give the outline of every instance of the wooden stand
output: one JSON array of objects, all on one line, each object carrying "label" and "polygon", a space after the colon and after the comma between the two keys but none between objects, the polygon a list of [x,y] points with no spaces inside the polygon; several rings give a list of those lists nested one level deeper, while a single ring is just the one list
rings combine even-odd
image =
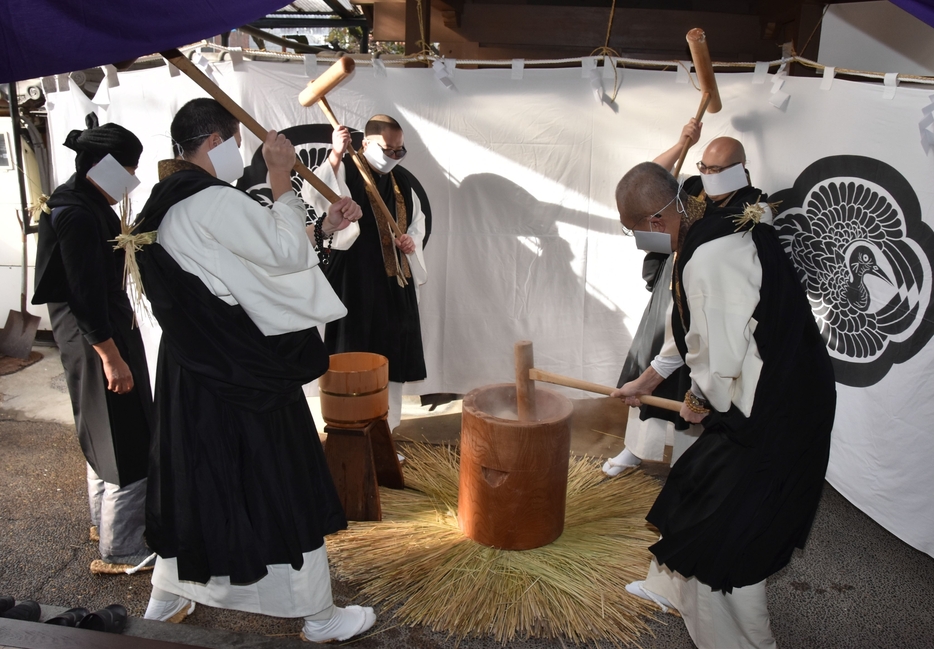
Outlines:
[{"label": "wooden stand", "polygon": [[403,475],[387,420],[381,417],[370,422],[362,428],[346,428],[326,425],[327,440],[325,446],[325,457],[347,519],[353,521],[382,521],[378,486],[399,489],[404,488]]}]

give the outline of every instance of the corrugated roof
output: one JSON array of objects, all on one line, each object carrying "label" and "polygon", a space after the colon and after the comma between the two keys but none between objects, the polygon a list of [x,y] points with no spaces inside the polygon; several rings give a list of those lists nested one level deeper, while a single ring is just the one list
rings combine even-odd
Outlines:
[{"label": "corrugated roof", "polygon": [[[334,15],[334,10],[323,0],[292,0],[294,1],[278,10],[273,15],[284,15],[307,14],[319,16],[322,15]],[[354,5],[348,0],[337,0],[350,13],[361,15],[359,8]]]}]

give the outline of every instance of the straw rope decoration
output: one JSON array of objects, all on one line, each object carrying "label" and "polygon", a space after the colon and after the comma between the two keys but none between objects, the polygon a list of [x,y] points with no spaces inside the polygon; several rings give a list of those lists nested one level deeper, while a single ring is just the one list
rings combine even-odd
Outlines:
[{"label": "straw rope decoration", "polygon": [[47,204],[50,197],[45,194],[40,194],[35,204],[30,207],[29,213],[32,221],[36,223],[43,214],[51,214],[51,209]]},{"label": "straw rope decoration", "polygon": [[[124,290],[129,288],[128,292],[134,314],[133,324],[134,328],[138,322],[138,314],[143,313],[151,319],[139,270],[136,254],[143,246],[153,243],[157,240],[157,231],[134,233],[135,228],[140,224],[130,225],[132,209],[128,194],[125,194],[120,204],[120,223],[121,233],[111,242],[115,243],[114,249],[121,248],[125,251],[125,257],[123,283]],[[128,282],[128,278],[132,279],[132,283]]]},{"label": "straw rope decoration", "polygon": [[396,624],[424,625],[457,638],[491,635],[502,644],[522,638],[553,638],[578,643],[607,642],[615,646],[632,646],[641,634],[650,632],[646,622],[660,609],[625,592],[626,583],[644,577],[650,558],[648,548],[658,537],[643,518],[659,492],[658,482],[636,470],[608,480],[600,471],[599,462],[591,458],[570,458],[565,527],[561,537],[547,546],[525,551],[501,551],[475,542],[462,534],[456,520],[459,473],[458,451],[452,447],[410,444],[404,445],[406,490],[380,489],[383,522],[350,522],[349,529],[327,538],[327,549],[332,568],[338,577],[361,587],[360,599],[389,610]]}]

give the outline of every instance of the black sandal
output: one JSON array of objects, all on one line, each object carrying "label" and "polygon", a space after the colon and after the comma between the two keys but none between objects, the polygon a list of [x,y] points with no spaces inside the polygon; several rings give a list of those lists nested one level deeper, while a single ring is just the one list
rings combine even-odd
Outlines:
[{"label": "black sandal", "polygon": [[127,618],[127,611],[124,606],[117,604],[113,604],[89,614],[80,621],[76,627],[80,628],[113,633],[121,633],[126,626]]},{"label": "black sandal", "polygon": [[62,626],[75,627],[90,613],[88,609],[80,607],[76,607],[67,610],[47,620],[44,623]]},{"label": "black sandal", "polygon": [[41,608],[39,604],[30,600],[23,600],[18,604],[10,608],[1,614],[0,617],[8,619],[14,619],[34,622],[39,620],[41,613]]}]

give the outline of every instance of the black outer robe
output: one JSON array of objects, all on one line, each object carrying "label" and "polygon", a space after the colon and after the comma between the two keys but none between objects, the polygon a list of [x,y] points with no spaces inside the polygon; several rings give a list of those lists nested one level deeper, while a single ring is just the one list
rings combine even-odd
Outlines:
[{"label": "black outer robe", "polygon": [[[113,240],[120,232],[119,218],[102,194],[86,180],[73,176],[52,194],[48,203],[53,212],[40,218],[33,304],[48,304],[54,337],[60,349],[80,444],[87,461],[101,479],[108,483],[126,486],[146,477],[150,436],[153,419],[151,386],[140,330],[133,327],[133,312],[123,285],[124,251],[114,248]],[[131,371],[135,387],[121,396],[109,390],[101,359],[92,346],[111,338]]]},{"label": "black outer robe", "polygon": [[[414,280],[409,278],[406,287],[400,287],[395,276],[389,278],[385,271],[377,223],[359,171],[348,155],[342,162],[351,196],[362,208],[359,237],[348,250],[332,250],[325,270],[329,281],[348,311],[345,317],[326,325],[325,340],[329,353],[366,352],[381,354],[389,360],[389,380],[396,382],[418,381],[427,377],[422,343],[419,314]],[[426,243],[430,233],[431,217],[428,199],[417,180],[406,170],[397,166],[390,172],[396,178],[406,206],[407,223],[411,224],[412,206],[411,193],[415,189],[426,219]],[[390,174],[380,174],[373,172],[373,176],[381,196],[394,217],[396,213],[396,201]]]},{"label": "black outer robe", "polygon": [[[733,404],[728,412],[713,412],[703,420],[704,431],[675,465],[646,519],[659,529],[662,538],[650,548],[660,563],[686,577],[694,577],[714,590],[725,591],[757,583],[787,565],[795,547],[804,547],[822,491],[829,453],[836,398],[832,366],[803,289],[771,225],[759,224],[745,235],[753,238],[762,270],[761,296],[752,316],[758,321],[754,336],[763,363],[751,412],[747,419]],[[675,270],[675,288],[695,250],[704,243],[735,232],[734,217],[742,208],[708,208],[704,217],[692,226],[685,237]],[[683,356],[686,352],[684,335],[692,317],[684,303],[683,324],[677,308],[672,316],[675,339]]]},{"label": "black outer robe", "polygon": [[[267,575],[266,565],[289,564],[298,571],[303,565],[303,554],[322,547],[324,536],[346,527],[346,522],[301,385],[321,376],[328,368],[328,356],[316,328],[265,337],[239,305],[231,306],[211,293],[199,278],[184,271],[158,243],[146,246],[138,256],[143,283],[154,313],[163,330],[156,385],[157,426],[152,445],[148,486],[146,541],[163,558],[177,557],[178,579],[206,583],[211,576],[229,576],[233,584],[249,584]],[[230,186],[199,170],[189,168],[172,174],[156,185],[140,217],[140,232],[155,230],[170,207],[209,186]]]},{"label": "black outer robe", "polygon": [[[672,256],[654,252],[646,253],[643,265],[643,278],[651,294],[624,363],[617,386],[622,387],[624,383],[637,379],[646,369],[661,350],[664,343],[667,312],[671,299]],[[688,368],[682,366],[676,370],[653,391],[654,396],[681,401],[691,385]],[[754,187],[744,187],[732,194],[723,207],[733,207],[741,209],[746,205],[767,201],[767,194]],[[655,418],[673,422],[678,430],[685,430],[689,426],[678,413],[642,404],[640,408],[640,420]],[[700,175],[688,177],[682,187],[687,194],[698,197],[704,189]],[[713,202],[707,197],[707,205],[713,207]]]}]

